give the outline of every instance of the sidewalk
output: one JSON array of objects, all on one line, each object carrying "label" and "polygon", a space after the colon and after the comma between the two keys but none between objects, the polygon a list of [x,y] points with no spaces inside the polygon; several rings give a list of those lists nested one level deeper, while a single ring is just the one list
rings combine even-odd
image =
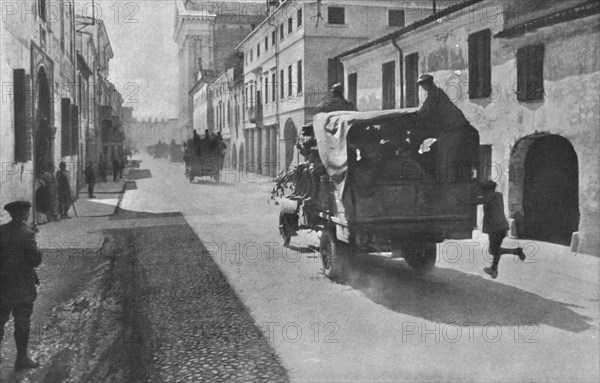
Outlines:
[{"label": "sidewalk", "polygon": [[110,181],[97,183],[94,190],[95,198],[89,200],[86,185],[80,190],[79,199],[74,203],[78,219],[73,208],[69,210],[70,219],[63,219],[57,222],[46,223],[38,226],[39,231],[37,235],[38,244],[42,249],[57,248],[85,248],[91,250],[96,250],[101,248],[104,238],[101,230],[109,227],[109,220],[124,192],[126,180],[120,180],[116,182]]}]

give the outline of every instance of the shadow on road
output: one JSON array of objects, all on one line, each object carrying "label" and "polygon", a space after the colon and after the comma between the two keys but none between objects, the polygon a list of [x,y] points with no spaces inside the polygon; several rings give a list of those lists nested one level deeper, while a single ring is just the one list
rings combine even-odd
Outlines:
[{"label": "shadow on road", "polygon": [[232,183],[218,182],[211,180],[206,180],[200,179],[202,180],[195,180],[190,183],[192,184],[203,185],[220,186],[218,187],[227,186],[229,187],[234,185]]},{"label": "shadow on road", "polygon": [[462,325],[483,325],[492,323],[502,326],[507,326],[532,324],[539,325],[544,324],[560,329],[572,332],[581,332],[591,327],[589,323],[592,319],[571,310],[580,306],[555,301],[513,286],[505,285],[478,275],[469,274],[456,269],[436,268],[428,274],[420,276],[405,263],[399,260],[387,260],[379,257],[375,260],[362,257],[352,260],[348,285],[361,291],[373,301],[397,312],[419,317],[429,321]]}]

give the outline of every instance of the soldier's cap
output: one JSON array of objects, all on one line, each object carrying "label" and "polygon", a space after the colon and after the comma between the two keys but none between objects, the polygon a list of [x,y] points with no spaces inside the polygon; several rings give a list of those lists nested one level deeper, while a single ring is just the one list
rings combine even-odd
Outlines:
[{"label": "soldier's cap", "polygon": [[480,186],[482,190],[495,190],[497,185],[497,183],[491,180],[488,180],[481,182]]},{"label": "soldier's cap", "polygon": [[421,74],[418,79],[417,82],[417,84],[427,83],[431,82],[432,84],[434,79],[432,75],[428,74]]},{"label": "soldier's cap", "polygon": [[29,209],[31,207],[31,203],[29,201],[23,200],[19,200],[17,201],[11,202],[5,205],[4,208],[11,216],[15,213],[25,210]]},{"label": "soldier's cap", "polygon": [[304,133],[311,135],[315,132],[314,131],[313,125],[314,124],[310,123],[303,126],[302,125],[301,131],[304,135]]}]

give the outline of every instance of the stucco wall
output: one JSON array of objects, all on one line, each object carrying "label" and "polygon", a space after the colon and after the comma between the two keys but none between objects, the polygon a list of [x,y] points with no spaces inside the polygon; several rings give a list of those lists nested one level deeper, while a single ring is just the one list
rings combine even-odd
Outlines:
[{"label": "stucco wall", "polygon": [[[492,96],[488,99],[468,99],[468,34],[490,27],[492,36],[503,29],[503,19],[499,16],[475,17],[482,14],[475,8],[468,10],[474,17],[454,16],[455,22],[450,23],[445,20],[419,29],[397,40],[405,55],[415,52],[419,52],[419,71],[432,73],[437,84],[442,87],[480,133],[482,144],[492,145],[493,177],[499,185],[499,189],[505,196],[506,213],[509,214],[509,163],[511,151],[518,139],[537,132],[557,134],[569,140],[577,154],[579,166],[580,239],[578,252],[600,254],[599,235],[600,231],[598,190],[600,185],[598,176],[599,164],[598,149],[600,142],[600,96],[600,50],[597,42],[600,38],[599,17],[595,16],[541,29],[518,38],[504,39],[492,37]],[[543,101],[526,103],[517,101],[515,92],[517,83],[516,52],[519,47],[542,42],[545,46],[544,69],[544,85],[545,93]],[[347,73],[358,71],[358,98],[361,109],[380,106],[381,82],[362,82],[361,78],[376,80],[383,61],[389,59],[389,45],[382,46],[345,58]],[[426,97],[421,90],[420,102]],[[399,82],[396,78],[397,94],[399,90]]]}]

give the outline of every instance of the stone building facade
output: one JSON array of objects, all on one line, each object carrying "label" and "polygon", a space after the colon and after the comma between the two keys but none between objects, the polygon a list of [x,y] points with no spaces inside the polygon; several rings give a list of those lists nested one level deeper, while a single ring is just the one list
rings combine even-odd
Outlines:
[{"label": "stone building facade", "polygon": [[349,50],[338,56],[344,64],[348,93],[355,95],[359,110],[420,106],[424,98],[415,81],[420,73],[430,73],[480,133],[481,141],[480,153],[481,178],[494,178],[505,198],[506,213],[510,217],[512,234],[517,237],[568,245],[575,251],[593,254],[600,253],[599,169],[600,83],[600,3],[593,1],[465,1],[443,10],[434,16]]},{"label": "stone building facade", "polygon": [[[27,0],[2,3],[2,19],[0,71],[2,75],[2,98],[0,117],[0,157],[2,164],[2,179],[0,183],[0,206],[17,199],[25,199],[33,201],[35,178],[50,162],[56,164],[61,160],[68,163],[72,174],[77,174],[78,149],[77,132],[77,118],[63,116],[63,110],[71,110],[60,105],[77,105],[76,81],[77,59],[75,47],[75,17],[74,0],[64,0],[51,3],[44,0]],[[5,222],[9,217],[3,209],[0,213],[0,222]]]},{"label": "stone building facade", "polygon": [[175,18],[173,38],[179,46],[178,59],[179,63],[178,92],[178,117],[182,131],[190,135],[193,124],[193,96],[190,92],[199,79],[198,73],[202,73],[201,77],[212,80],[221,74],[230,67],[235,54],[235,47],[255,26],[263,20],[266,10],[264,1],[254,0],[243,0],[211,2],[196,0],[176,0],[175,5]]},{"label": "stone building facade", "polygon": [[351,47],[431,15],[431,8],[420,5],[395,1],[340,1],[336,2],[292,1],[283,2],[236,47],[244,57],[243,137],[235,141],[238,162],[245,160],[247,171],[255,171],[271,177],[301,160],[295,146],[301,126],[312,121],[316,105],[326,96],[329,86],[343,79],[343,67],[334,57]]}]

